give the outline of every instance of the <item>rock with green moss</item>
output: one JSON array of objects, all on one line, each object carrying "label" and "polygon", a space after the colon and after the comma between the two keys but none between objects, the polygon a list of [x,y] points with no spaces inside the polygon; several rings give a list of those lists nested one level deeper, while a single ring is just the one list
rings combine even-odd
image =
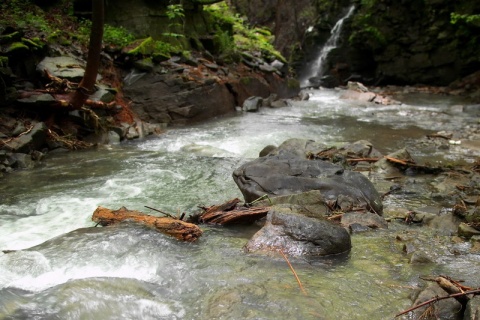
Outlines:
[{"label": "rock with green moss", "polygon": [[148,37],[148,38],[141,40],[137,41],[138,45],[134,48],[128,51],[129,56],[130,55],[150,55],[154,52],[155,46],[155,42],[153,38],[152,37]]},{"label": "rock with green moss", "polygon": [[23,33],[19,31],[16,31],[8,34],[0,35],[0,44],[5,44],[13,42],[20,41],[23,35]]},{"label": "rock with green moss", "polygon": [[30,48],[22,42],[14,42],[7,47],[5,51],[6,54],[11,56],[14,55],[23,55],[28,53],[29,51],[30,53]]}]

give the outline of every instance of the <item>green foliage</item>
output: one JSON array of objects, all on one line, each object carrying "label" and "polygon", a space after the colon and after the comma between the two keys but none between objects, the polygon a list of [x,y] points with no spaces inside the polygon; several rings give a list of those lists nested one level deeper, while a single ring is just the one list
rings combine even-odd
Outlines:
[{"label": "green foliage", "polygon": [[220,30],[218,31],[217,31],[214,37],[214,40],[215,44],[219,51],[225,53],[233,51],[235,47],[233,39],[231,35],[228,31],[224,31]]},{"label": "green foliage", "polygon": [[128,54],[132,55],[151,56],[160,55],[169,57],[171,53],[176,53],[181,51],[181,49],[168,43],[159,40],[155,40],[151,37],[147,38],[139,41],[138,45],[134,48],[129,51]]},{"label": "green foliage", "polygon": [[461,43],[462,48],[461,53],[462,57],[469,61],[478,61],[478,54],[476,54],[478,51],[478,45],[480,38],[480,14],[461,14],[452,12],[450,16],[450,23],[456,27],[455,34],[457,40],[462,42]]},{"label": "green foliage", "polygon": [[135,40],[135,36],[123,27],[115,27],[105,24],[104,29],[104,34],[103,39],[104,43],[109,44],[120,47],[126,46],[130,43]]},{"label": "green foliage", "polygon": [[169,23],[167,32],[162,33],[163,36],[175,38],[181,38],[186,36],[183,33],[184,29],[183,25],[185,16],[183,6],[180,4],[172,4],[167,6],[166,14],[171,23]]},{"label": "green foliage", "polygon": [[183,6],[180,4],[171,4],[173,5],[169,5],[168,4],[166,13],[167,17],[171,20],[174,20],[178,18],[182,19],[185,17],[184,12]]},{"label": "green foliage", "polygon": [[349,37],[349,43],[357,45],[367,45],[371,48],[378,49],[384,47],[388,42],[386,37],[379,28],[379,24],[375,15],[371,13],[377,4],[377,0],[361,0],[361,10],[352,18],[352,32]]},{"label": "green foliage", "polygon": [[456,24],[463,23],[473,26],[480,27],[480,14],[469,15],[467,14],[460,14],[453,12],[452,12],[450,16],[450,23],[454,25]]},{"label": "green foliage", "polygon": [[2,12],[0,19],[0,24],[9,25],[20,29],[33,30],[33,29],[42,31],[47,33],[52,31],[51,24],[46,19],[45,15],[42,10],[37,7],[26,0],[11,0],[1,4],[0,5],[0,12]]},{"label": "green foliage", "polygon": [[[135,40],[135,36],[123,27],[115,27],[104,23],[104,28],[103,41],[106,45],[110,45],[120,47],[126,46]],[[90,35],[90,30],[93,23],[89,20],[82,19],[80,23],[79,31],[80,39],[85,41],[85,44],[88,40]]]},{"label": "green foliage", "polygon": [[[252,28],[246,25],[245,21],[238,14],[234,14],[225,2],[221,2],[205,7],[205,9],[211,14],[218,26],[215,39],[222,50],[226,50],[232,52],[239,50],[240,51],[258,51],[260,50],[265,57],[272,60],[277,59],[284,62],[287,60],[275,49],[272,43],[274,39],[269,30],[265,28]],[[229,32],[227,26],[231,26],[233,37]]]}]

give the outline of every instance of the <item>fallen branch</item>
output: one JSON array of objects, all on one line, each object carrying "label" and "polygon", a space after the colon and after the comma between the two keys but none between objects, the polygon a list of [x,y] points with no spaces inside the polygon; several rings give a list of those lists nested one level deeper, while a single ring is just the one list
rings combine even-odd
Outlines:
[{"label": "fallen branch", "polygon": [[352,158],[345,160],[350,163],[351,162],[376,162],[380,160],[380,158]]},{"label": "fallen branch", "polygon": [[473,289],[475,290],[471,290],[459,293],[453,294],[448,295],[443,297],[435,297],[422,303],[408,309],[396,315],[395,317],[398,317],[405,314],[424,306],[432,303],[451,298],[455,298],[468,295],[471,294],[475,295],[480,294],[480,289]]},{"label": "fallen branch", "polygon": [[206,211],[200,215],[198,219],[199,223],[206,223],[226,225],[231,224],[249,223],[264,217],[266,216],[269,210],[269,207],[255,207],[251,208],[243,207],[238,207],[237,205],[240,201],[237,197],[224,203],[220,205],[213,206],[205,208],[206,207],[201,208]]},{"label": "fallen branch", "polygon": [[98,207],[93,214],[92,220],[104,226],[106,226],[126,220],[132,220],[139,223],[154,227],[156,229],[161,232],[172,236],[180,240],[191,242],[196,241],[202,234],[202,230],[197,225],[168,217],[158,217],[147,215],[141,212],[127,209],[123,207],[118,210],[112,210],[102,207]]},{"label": "fallen branch", "polygon": [[387,156],[384,156],[385,159],[391,162],[407,166],[415,166],[415,163],[411,161],[399,159]]},{"label": "fallen branch", "polygon": [[437,174],[442,172],[446,170],[445,169],[441,167],[434,167],[426,165],[421,165],[417,164],[413,161],[408,160],[404,160],[387,156],[383,157],[388,161],[393,163],[394,164],[401,166],[401,169],[404,170],[410,168],[429,174]]},{"label": "fallen branch", "polygon": [[341,220],[342,216],[343,218],[344,213],[343,212],[341,213],[335,214],[327,217],[327,220]]},{"label": "fallen branch", "polygon": [[200,218],[200,222],[204,223],[208,223],[225,225],[232,224],[249,223],[262,218],[266,216],[269,210],[269,207],[257,207],[253,208],[242,208],[224,212],[220,211],[205,213]]}]

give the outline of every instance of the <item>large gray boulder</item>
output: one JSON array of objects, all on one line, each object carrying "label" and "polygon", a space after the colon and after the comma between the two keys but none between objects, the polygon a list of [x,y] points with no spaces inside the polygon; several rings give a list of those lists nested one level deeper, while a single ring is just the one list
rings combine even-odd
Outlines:
[{"label": "large gray boulder", "polygon": [[306,255],[321,256],[344,253],[351,249],[351,241],[349,233],[342,227],[323,218],[308,217],[299,213],[288,206],[276,206],[268,213],[266,222],[263,228],[259,230],[245,246],[245,251],[250,252],[264,252],[279,251],[292,256],[301,256]]},{"label": "large gray boulder", "polygon": [[273,154],[250,161],[234,171],[233,176],[235,182],[244,196],[246,202],[251,202],[264,195],[275,196],[301,193],[312,190],[319,190],[327,203],[344,211],[362,208],[381,215],[383,210],[381,198],[371,182],[361,173],[345,170],[342,166],[319,160],[309,160],[297,153],[279,149]]}]

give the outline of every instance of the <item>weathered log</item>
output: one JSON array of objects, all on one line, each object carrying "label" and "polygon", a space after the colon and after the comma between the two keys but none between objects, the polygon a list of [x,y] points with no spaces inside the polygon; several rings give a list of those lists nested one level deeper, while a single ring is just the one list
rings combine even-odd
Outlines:
[{"label": "weathered log", "polygon": [[139,211],[129,210],[127,208],[123,207],[118,210],[113,210],[99,206],[94,212],[92,218],[93,221],[98,223],[103,226],[106,226],[126,220],[130,220],[156,228],[160,232],[170,235],[180,240],[191,242],[196,241],[202,234],[202,230],[197,225],[169,217],[158,217],[145,214]]},{"label": "weathered log", "polygon": [[223,225],[234,224],[249,223],[264,217],[266,216],[269,210],[269,207],[255,207],[251,208],[243,207],[237,207],[237,205],[240,201],[237,197],[224,203],[220,205],[213,206],[206,208],[202,208],[206,211],[199,217],[199,222],[204,223],[219,224]]}]

